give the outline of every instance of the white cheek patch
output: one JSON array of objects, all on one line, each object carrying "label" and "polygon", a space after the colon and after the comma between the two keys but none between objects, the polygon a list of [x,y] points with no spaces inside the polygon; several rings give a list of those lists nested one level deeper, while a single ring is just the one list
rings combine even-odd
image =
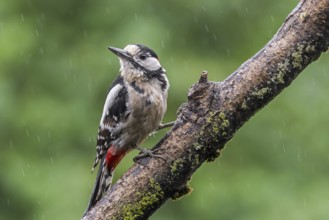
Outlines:
[{"label": "white cheek patch", "polygon": [[153,57],[148,57],[146,60],[141,62],[142,66],[144,66],[146,69],[151,70],[158,70],[161,66],[160,62],[158,61],[159,60]]}]

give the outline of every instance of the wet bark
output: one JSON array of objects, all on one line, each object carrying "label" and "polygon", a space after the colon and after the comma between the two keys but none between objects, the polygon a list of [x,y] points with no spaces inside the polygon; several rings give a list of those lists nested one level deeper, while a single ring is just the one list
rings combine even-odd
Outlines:
[{"label": "wet bark", "polygon": [[323,53],[328,50],[329,42],[329,0],[302,0],[286,19],[284,23],[272,40],[255,55],[243,64],[223,82],[211,82],[207,80],[207,73],[203,72],[199,81],[190,90],[188,94],[188,102],[180,107],[176,123],[173,127],[155,147],[161,149],[157,152],[167,159],[166,162],[160,158],[145,158],[139,162],[145,165],[134,164],[110,190],[106,195],[83,219],[148,219],[166,200],[181,197],[190,191],[188,183],[194,172],[206,161],[212,161],[218,157],[226,142],[231,139],[236,131],[252,116],[275,97],[295,79],[300,72]]}]

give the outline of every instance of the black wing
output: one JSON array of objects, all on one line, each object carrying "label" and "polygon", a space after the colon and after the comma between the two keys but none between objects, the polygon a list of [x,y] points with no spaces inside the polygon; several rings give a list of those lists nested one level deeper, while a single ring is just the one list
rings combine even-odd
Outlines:
[{"label": "black wing", "polygon": [[126,114],[127,107],[126,102],[128,96],[127,89],[124,84],[123,79],[120,75],[113,83],[110,88],[105,102],[103,111],[99,127],[97,140],[96,155],[95,161],[93,165],[93,169],[97,166],[98,162],[99,162],[109,146],[110,142],[115,139],[118,134],[111,133],[111,130],[117,126],[119,122],[123,121]]}]

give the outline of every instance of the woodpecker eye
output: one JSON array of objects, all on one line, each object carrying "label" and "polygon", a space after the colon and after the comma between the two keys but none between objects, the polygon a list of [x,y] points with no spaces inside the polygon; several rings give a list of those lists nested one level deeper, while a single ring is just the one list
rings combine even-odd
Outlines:
[{"label": "woodpecker eye", "polygon": [[142,60],[145,60],[146,59],[146,55],[142,54],[138,57]]}]

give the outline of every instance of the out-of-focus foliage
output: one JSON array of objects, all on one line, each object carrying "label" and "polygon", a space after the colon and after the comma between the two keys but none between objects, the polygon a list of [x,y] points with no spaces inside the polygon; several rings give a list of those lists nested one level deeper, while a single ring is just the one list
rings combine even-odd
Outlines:
[{"label": "out-of-focus foliage", "polygon": [[[0,219],[78,219],[84,212],[95,176],[89,173],[95,154],[95,137],[108,86],[117,74],[119,66],[117,58],[107,50],[107,46],[123,47],[129,43],[141,43],[149,46],[157,52],[171,82],[168,109],[165,121],[174,120],[176,109],[185,101],[188,88],[197,81],[201,70],[209,70],[209,78],[216,81],[223,80],[248,58],[254,54],[273,36],[288,14],[297,4],[298,0],[260,0],[150,1],[145,0],[137,1],[91,1],[65,0],[53,1],[30,0],[26,1],[0,1],[0,141],[1,145],[0,164]],[[323,55],[320,59],[305,70],[293,84],[242,128],[227,145],[220,159],[202,166],[190,182],[194,190],[189,196],[177,201],[168,201],[151,219],[274,219],[328,219],[329,177],[328,173],[329,161],[329,119],[328,114],[329,74],[328,55]],[[130,165],[136,152],[126,157],[115,173],[116,180]],[[143,145],[152,146],[164,135],[164,130],[147,140]]]}]

